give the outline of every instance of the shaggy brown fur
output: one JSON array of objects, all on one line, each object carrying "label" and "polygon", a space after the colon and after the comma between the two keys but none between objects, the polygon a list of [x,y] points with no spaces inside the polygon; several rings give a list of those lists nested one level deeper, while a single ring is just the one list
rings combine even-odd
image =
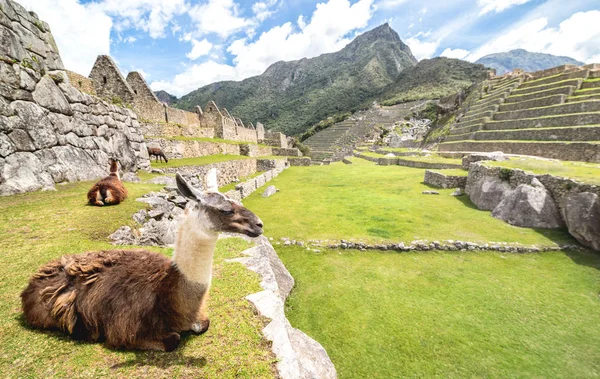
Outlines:
[{"label": "shaggy brown fur", "polygon": [[[207,286],[188,281],[171,260],[159,254],[142,250],[110,250],[63,257],[40,268],[21,295],[24,314],[28,324],[34,327],[59,329],[70,334],[75,338],[95,341],[104,340],[111,347],[173,351],[177,346],[180,338],[178,333],[189,330],[192,323],[197,322],[200,306],[207,291]],[[208,320],[204,320],[203,331],[208,330]]]},{"label": "shaggy brown fur", "polygon": [[149,147],[147,148],[150,158],[154,155],[156,159],[156,161],[159,161],[160,158],[164,158],[166,164],[167,162],[168,164],[168,160],[164,153],[162,152],[161,148],[155,148]]},{"label": "shaggy brown fur", "polygon": [[111,160],[110,175],[97,182],[87,193],[88,202],[92,205],[96,205],[101,206],[110,204],[115,205],[125,200],[127,196],[127,191],[120,180],[118,172],[118,162],[115,160]]}]

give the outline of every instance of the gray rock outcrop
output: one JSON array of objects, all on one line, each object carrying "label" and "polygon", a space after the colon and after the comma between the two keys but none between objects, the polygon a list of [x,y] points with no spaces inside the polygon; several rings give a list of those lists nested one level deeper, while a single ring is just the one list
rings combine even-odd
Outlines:
[{"label": "gray rock outcrop", "polygon": [[566,223],[569,233],[573,236],[582,244],[595,250],[600,251],[600,197],[594,193],[584,192],[565,196],[563,201],[562,208],[563,217]]},{"label": "gray rock outcrop", "polygon": [[491,211],[496,207],[511,189],[510,184],[500,179],[499,177],[486,176],[481,178],[471,187],[467,186],[466,189],[471,201],[476,205],[478,209]]},{"label": "gray rock outcrop", "polygon": [[268,186],[262,194],[262,197],[269,197],[273,195],[278,191],[275,186],[271,185],[269,186]]},{"label": "gray rock outcrop", "polygon": [[493,210],[492,216],[507,222],[512,225],[522,227],[551,229],[564,227],[558,208],[547,189],[536,179],[532,179],[531,185],[521,184],[507,194]]}]

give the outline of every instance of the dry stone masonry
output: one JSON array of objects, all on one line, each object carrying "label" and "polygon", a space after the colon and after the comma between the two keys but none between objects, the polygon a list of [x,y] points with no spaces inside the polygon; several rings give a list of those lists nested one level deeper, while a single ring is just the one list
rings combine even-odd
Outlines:
[{"label": "dry stone masonry", "polygon": [[118,158],[123,170],[132,171],[149,168],[147,151],[136,114],[130,110],[110,104],[94,96],[81,92],[69,83],[48,25],[16,3],[9,0],[1,0],[0,5],[0,32],[3,36],[0,51],[0,195],[7,195],[43,189],[53,189],[55,183],[97,179],[108,174],[109,158]]}]

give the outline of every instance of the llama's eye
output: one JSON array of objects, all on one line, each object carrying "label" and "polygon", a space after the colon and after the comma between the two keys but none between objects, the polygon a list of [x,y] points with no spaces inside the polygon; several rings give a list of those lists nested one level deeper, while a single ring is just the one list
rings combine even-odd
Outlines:
[{"label": "llama's eye", "polygon": [[220,210],[220,213],[224,215],[233,215],[235,212],[232,210]]}]

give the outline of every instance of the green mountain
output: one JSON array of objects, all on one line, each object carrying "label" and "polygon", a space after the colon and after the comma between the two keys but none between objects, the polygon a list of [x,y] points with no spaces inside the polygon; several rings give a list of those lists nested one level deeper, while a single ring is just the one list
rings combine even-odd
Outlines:
[{"label": "green mountain", "polygon": [[172,95],[167,92],[163,90],[158,90],[160,91],[155,91],[155,93],[157,97],[160,101],[169,105],[173,104],[177,101],[177,97],[173,95]]},{"label": "green mountain", "polygon": [[460,89],[468,87],[475,81],[482,80],[487,77],[487,70],[482,64],[476,64],[456,59],[441,57],[431,59],[426,59],[421,61],[415,66],[406,69],[399,74],[395,81],[387,86],[380,97],[383,105],[391,105],[407,101],[423,99],[434,99],[446,96],[456,92]]},{"label": "green mountain", "polygon": [[261,75],[249,78],[239,82],[229,81],[217,82],[198,89],[182,97],[174,105],[189,110],[199,104],[203,105],[213,99],[221,107],[226,107],[229,111],[242,119],[254,122],[260,121],[269,129],[279,130],[288,134],[299,134],[321,120],[340,112],[352,111],[363,107],[376,98],[386,86],[394,82],[400,72],[406,68],[414,66],[417,62],[409,47],[401,41],[397,33],[386,23],[357,37],[340,51],[321,55],[317,57],[288,62],[279,61],[272,65]]},{"label": "green mountain", "polygon": [[566,64],[574,64],[580,66],[585,64],[569,57],[540,53],[534,53],[521,49],[516,49],[508,52],[499,53],[487,55],[479,59],[475,62],[496,69],[496,74],[500,75],[518,68],[525,70],[527,72],[531,72],[550,68]]}]

